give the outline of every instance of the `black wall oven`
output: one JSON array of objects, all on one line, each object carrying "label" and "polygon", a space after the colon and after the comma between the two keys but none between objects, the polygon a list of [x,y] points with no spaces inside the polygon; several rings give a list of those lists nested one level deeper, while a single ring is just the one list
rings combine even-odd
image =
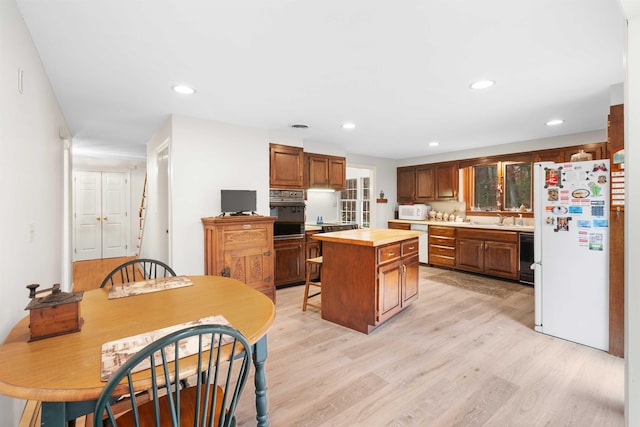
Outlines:
[{"label": "black wall oven", "polygon": [[304,238],[305,210],[304,195],[302,190],[293,190],[271,189],[269,198],[270,204],[270,215],[276,217],[274,225],[274,239]]}]

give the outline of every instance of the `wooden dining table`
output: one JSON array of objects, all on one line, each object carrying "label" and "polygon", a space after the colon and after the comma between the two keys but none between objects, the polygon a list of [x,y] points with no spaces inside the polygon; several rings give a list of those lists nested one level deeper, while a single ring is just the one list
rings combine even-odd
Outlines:
[{"label": "wooden dining table", "polygon": [[100,380],[102,345],[107,342],[215,315],[222,315],[235,328],[242,332],[253,346],[256,417],[258,426],[268,426],[266,375],[264,366],[267,355],[267,332],[275,318],[275,306],[268,297],[237,280],[219,276],[188,276],[194,285],[115,299],[108,299],[108,287],[85,292],[79,306],[83,322],[81,331],[30,342],[29,315],[16,324],[0,347],[0,394],[20,399],[42,401],[41,426],[65,426],[67,421],[92,412],[96,401],[106,383]]}]

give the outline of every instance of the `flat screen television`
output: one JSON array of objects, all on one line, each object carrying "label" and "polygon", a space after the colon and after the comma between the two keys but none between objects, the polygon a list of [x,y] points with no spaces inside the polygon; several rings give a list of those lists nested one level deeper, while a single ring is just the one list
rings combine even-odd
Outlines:
[{"label": "flat screen television", "polygon": [[257,205],[256,190],[221,190],[221,210],[224,214],[229,213],[232,215],[243,215],[255,213],[257,209]]}]

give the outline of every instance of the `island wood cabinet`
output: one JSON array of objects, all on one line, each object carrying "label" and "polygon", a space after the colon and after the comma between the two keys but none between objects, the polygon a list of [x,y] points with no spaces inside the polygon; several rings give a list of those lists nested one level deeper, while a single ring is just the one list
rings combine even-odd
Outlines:
[{"label": "island wood cabinet", "polygon": [[434,265],[446,267],[456,267],[456,228],[430,225],[429,228],[429,236],[428,240],[429,244],[428,253],[428,263]]},{"label": "island wood cabinet", "polygon": [[379,291],[377,314],[379,323],[384,322],[396,314],[418,297],[419,270],[418,251],[418,239],[385,246],[378,248],[378,258],[379,262],[378,269],[378,293]]},{"label": "island wood cabinet", "polygon": [[346,189],[346,158],[312,153],[304,153],[304,187],[308,189],[313,188],[318,188],[340,190]]},{"label": "island wood cabinet", "polygon": [[322,242],[322,318],[355,330],[367,334],[411,304],[418,296],[419,271],[418,252],[418,232],[402,230],[376,229],[367,230],[361,229],[318,234],[316,238]]},{"label": "island wood cabinet", "polygon": [[426,202],[456,200],[458,192],[458,162],[447,162],[442,163],[403,167],[397,169],[397,195],[399,202]]},{"label": "island wood cabinet", "polygon": [[275,271],[275,287],[286,285],[299,284],[305,280],[305,237],[280,239],[274,241]]},{"label": "island wood cabinet", "polygon": [[495,231],[479,229],[465,229],[459,228],[456,235],[456,268],[458,269],[512,279],[517,279],[519,271],[518,233],[514,231]]},{"label": "island wood cabinet", "polygon": [[271,143],[270,146],[270,188],[291,189],[303,189],[304,152],[302,147],[289,146]]},{"label": "island wood cabinet", "polygon": [[205,275],[216,275],[234,278],[265,294],[275,302],[274,265],[273,225],[276,218],[268,216],[233,216],[229,217],[218,217],[202,218],[204,229],[204,253]]}]

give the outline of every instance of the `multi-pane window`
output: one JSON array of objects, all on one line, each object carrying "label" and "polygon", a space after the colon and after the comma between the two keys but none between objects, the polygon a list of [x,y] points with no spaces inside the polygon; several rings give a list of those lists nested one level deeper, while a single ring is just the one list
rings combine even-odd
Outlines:
[{"label": "multi-pane window", "polygon": [[339,217],[342,222],[352,222],[356,223],[362,228],[370,228],[370,196],[371,192],[370,185],[370,177],[362,177],[360,178],[351,178],[346,180],[346,189],[340,192],[339,209]]},{"label": "multi-pane window", "polygon": [[493,164],[473,166],[473,209],[483,211],[493,211],[516,210],[523,206],[527,208],[531,208],[532,197],[531,178],[532,167],[530,162],[500,162]]}]

